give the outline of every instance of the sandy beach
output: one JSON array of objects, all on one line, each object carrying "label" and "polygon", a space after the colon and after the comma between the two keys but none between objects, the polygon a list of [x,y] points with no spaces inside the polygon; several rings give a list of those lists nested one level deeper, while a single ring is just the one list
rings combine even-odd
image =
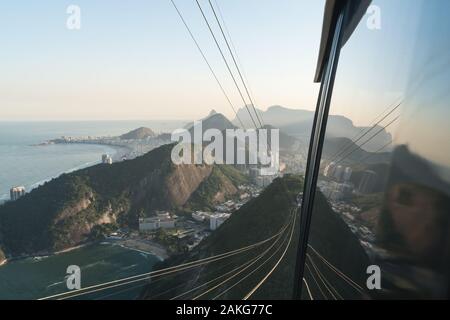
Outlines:
[{"label": "sandy beach", "polygon": [[164,260],[168,258],[168,254],[166,249],[162,246],[149,240],[132,238],[134,239],[128,239],[120,240],[116,243],[126,248],[139,251],[157,256],[160,260]]}]

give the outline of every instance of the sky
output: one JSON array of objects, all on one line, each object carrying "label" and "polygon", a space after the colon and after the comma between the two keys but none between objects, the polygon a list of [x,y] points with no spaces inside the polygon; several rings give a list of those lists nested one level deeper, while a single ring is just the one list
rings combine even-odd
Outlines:
[{"label": "sky", "polygon": [[[64,1],[43,0],[39,1],[1,1],[0,9],[0,121],[53,120],[190,120],[202,118],[214,109],[230,118],[235,118],[232,111],[169,0],[78,0]],[[449,21],[446,15],[450,6],[447,0],[375,0],[371,3],[380,9],[380,29],[371,30],[366,26],[369,15],[365,15],[341,53],[331,104],[330,113],[347,116],[357,126],[368,126],[388,107],[403,100],[401,108],[393,115],[402,117],[388,129],[397,144],[405,143],[421,154],[430,154],[436,162],[449,164],[448,130],[434,130],[448,127],[449,112],[448,101],[450,77],[448,53],[450,45],[448,35]],[[314,110],[320,85],[313,82],[319,48],[325,0],[211,0],[217,2],[238,53],[238,57],[257,107],[264,110],[273,105],[281,105],[289,108]],[[243,105],[194,0],[175,0],[236,108]],[[69,30],[66,26],[69,15],[66,11],[71,4],[81,8],[81,30]],[[199,0],[209,19],[213,19],[207,0]],[[446,148],[434,148],[433,141]],[[214,31],[219,31],[213,22]]]},{"label": "sky", "polygon": [[[214,109],[232,118],[234,114],[181,22],[169,0],[79,0],[63,1],[43,0],[39,1],[1,1],[0,6],[0,105],[0,120],[74,120],[199,119]],[[324,0],[217,0],[257,106],[264,110],[273,105],[281,105],[292,108],[314,110],[319,86],[313,82],[321,33]],[[214,68],[237,109],[243,105],[194,0],[175,0]],[[70,30],[65,26],[69,15],[65,12],[70,4],[81,8],[81,30]],[[206,0],[199,0],[208,16],[213,19]]]},{"label": "sky", "polygon": [[450,40],[449,36],[450,22],[447,16],[450,9],[450,2],[446,0],[375,0],[371,3],[381,9],[381,28],[377,30],[368,29],[365,16],[341,51],[331,105],[329,113],[344,115],[358,125],[369,125],[373,120],[380,119],[379,114],[385,114],[401,101],[401,106],[379,124],[385,127],[399,115],[399,119],[386,129],[393,137],[394,145],[405,144],[414,152],[437,163],[450,166],[450,145],[448,141],[450,134],[448,122],[450,115],[449,103],[450,99]]}]

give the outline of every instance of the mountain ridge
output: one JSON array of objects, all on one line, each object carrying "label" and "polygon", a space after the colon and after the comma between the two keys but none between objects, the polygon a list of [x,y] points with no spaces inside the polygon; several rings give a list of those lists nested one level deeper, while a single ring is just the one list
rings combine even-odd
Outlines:
[{"label": "mountain ridge", "polygon": [[[97,225],[112,224],[136,228],[138,217],[143,213],[149,213],[158,210],[177,210],[187,204],[200,185],[210,178],[215,166],[201,165],[174,165],[170,159],[173,144],[168,144],[153,150],[141,157],[109,165],[101,164],[60,176],[35,189],[16,201],[6,203],[0,207],[0,245],[8,256],[58,251],[74,246],[89,240],[92,229]],[[229,186],[234,184],[222,170],[222,175],[214,176],[217,182]],[[202,199],[206,202],[199,205],[208,205],[207,201],[213,201],[215,195],[210,192],[209,197]],[[228,193],[234,193],[235,189],[228,187]]]},{"label": "mountain ridge", "polygon": [[149,128],[145,127],[140,127],[122,135],[119,138],[122,140],[127,140],[144,139],[148,138],[155,137],[157,136],[155,132]]},{"label": "mountain ridge", "polygon": [[[279,129],[285,133],[295,138],[300,138],[308,141],[310,137],[312,128],[312,124],[314,117],[314,111],[303,109],[293,109],[277,105],[269,107],[266,111],[258,110],[265,123],[273,126]],[[327,138],[345,138],[352,139],[356,136],[369,129],[369,127],[363,127],[355,126],[352,120],[342,115],[330,115],[327,123]],[[392,135],[381,127],[377,126],[371,131],[376,132],[382,128],[381,132],[363,147],[368,151],[374,151],[386,144],[392,141]],[[246,121],[250,119],[245,108],[240,108],[237,113],[241,119]],[[233,121],[234,125],[239,121],[235,118]]]}]

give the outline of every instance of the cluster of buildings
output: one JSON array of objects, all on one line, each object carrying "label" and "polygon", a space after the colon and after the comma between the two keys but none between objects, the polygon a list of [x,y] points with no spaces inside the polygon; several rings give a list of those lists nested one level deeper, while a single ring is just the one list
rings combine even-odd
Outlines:
[{"label": "cluster of buildings", "polygon": [[324,168],[323,175],[329,179],[327,180],[323,180],[318,182],[318,186],[327,199],[333,201],[341,201],[350,198],[352,194],[354,189],[354,185],[350,181],[352,174],[352,170],[350,167],[346,167],[339,165],[338,166],[335,162],[331,162]]},{"label": "cluster of buildings", "polygon": [[279,173],[273,174],[274,175],[269,175],[263,174],[262,168],[250,168],[249,171],[249,175],[252,183],[261,188],[265,188],[273,182],[273,180],[279,177]]},{"label": "cluster of buildings", "polygon": [[354,195],[369,194],[375,191],[377,180],[377,175],[374,171],[366,170],[362,172],[358,172],[358,177],[352,181],[359,180],[354,184],[350,181],[352,174],[352,168],[341,166],[331,162],[324,169],[323,175],[329,179],[321,179],[317,184],[318,187],[328,200],[334,212],[338,213],[348,226],[353,233],[357,236],[361,244],[365,249],[368,254],[372,253],[375,247],[375,236],[373,232],[360,218],[361,209],[351,202]]},{"label": "cluster of buildings", "polygon": [[209,211],[198,211],[192,212],[190,218],[184,215],[179,217],[167,211],[157,211],[148,217],[143,217],[139,219],[139,231],[145,234],[145,237],[153,238],[157,235],[156,231],[160,229],[167,230],[167,236],[165,246],[172,248],[176,247],[178,251],[190,250],[200,243],[204,238],[209,236],[213,231],[218,229],[235,211],[239,209],[252,198],[257,197],[262,189],[254,185],[238,185],[239,195],[233,200],[227,200],[215,206],[213,210]]},{"label": "cluster of buildings", "polygon": [[208,212],[196,211],[192,213],[192,218],[196,221],[202,223],[208,223],[209,225],[209,229],[212,231],[216,230],[219,226],[223,224],[231,215],[231,213],[219,212]]},{"label": "cluster of buildings", "polygon": [[18,186],[10,189],[10,200],[13,201],[17,200],[21,197],[25,195],[26,191],[24,186]]},{"label": "cluster of buildings", "polygon": [[362,194],[368,194],[373,192],[374,191],[377,180],[377,174],[373,171],[369,170],[365,170],[367,171],[364,171],[358,186],[358,192]]},{"label": "cluster of buildings", "polygon": [[210,230],[213,231],[215,230],[223,224],[231,215],[230,213],[214,213],[214,214],[210,216]]},{"label": "cluster of buildings", "polygon": [[196,211],[191,214],[192,219],[197,222],[201,223],[208,224],[211,231],[215,230],[227,220],[231,216],[232,212],[238,210],[248,201],[252,198],[259,196],[261,189],[257,187],[246,185],[241,185],[238,187],[240,191],[239,200],[229,200],[221,204],[215,206],[215,212]]},{"label": "cluster of buildings", "polygon": [[282,158],[282,162],[280,164],[280,171],[285,172],[283,173],[298,174],[304,174],[306,167],[305,169],[306,160],[304,156],[300,153],[295,153],[297,154],[283,154]]},{"label": "cluster of buildings", "polygon": [[348,226],[352,232],[356,235],[360,243],[365,250],[370,256],[372,254],[374,249],[376,249],[375,246],[376,237],[374,232],[363,223],[361,221],[358,217],[361,209],[354,205],[341,202],[339,203],[332,203],[333,210],[341,215],[341,217]]},{"label": "cluster of buildings", "polygon": [[318,183],[318,186],[322,192],[329,200],[338,201],[346,200],[351,197],[352,193],[367,194],[374,192],[375,187],[377,180],[377,175],[374,171],[366,170],[362,173],[356,186],[350,181],[353,172],[351,168],[342,166],[332,162],[324,168],[323,175],[328,178],[328,181],[322,181]]},{"label": "cluster of buildings", "polygon": [[331,162],[325,167],[324,172],[324,176],[334,180],[338,182],[349,182],[352,175],[352,170],[350,167],[346,167],[339,165],[338,166],[335,162]]},{"label": "cluster of buildings", "polygon": [[324,195],[328,200],[337,201],[341,201],[351,198],[354,188],[353,184],[348,182],[341,183],[333,181],[319,181],[317,184],[319,188]]},{"label": "cluster of buildings", "polygon": [[143,218],[139,218],[139,230],[142,232],[154,231],[158,229],[170,229],[175,228],[176,224],[177,216],[172,214],[168,212],[160,211],[156,211],[155,216]]}]

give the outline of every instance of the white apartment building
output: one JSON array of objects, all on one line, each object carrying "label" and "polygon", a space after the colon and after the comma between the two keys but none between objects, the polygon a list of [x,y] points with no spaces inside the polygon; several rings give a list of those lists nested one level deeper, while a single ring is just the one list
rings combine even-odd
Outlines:
[{"label": "white apartment building", "polygon": [[102,157],[102,163],[105,164],[112,164],[113,162],[112,158],[111,156],[107,154],[103,154]]},{"label": "white apartment building", "polygon": [[18,199],[24,195],[25,195],[26,191],[24,186],[18,186],[10,189],[10,197],[11,201],[14,201]]},{"label": "white apartment building", "polygon": [[228,219],[231,215],[232,214],[226,213],[216,213],[210,216],[210,230],[215,230]]},{"label": "white apartment building", "polygon": [[153,231],[161,228],[164,229],[170,229],[175,228],[175,225],[176,219],[169,214],[168,212],[163,212],[165,213],[158,213],[157,216],[145,218],[140,218],[139,221],[139,230],[142,232],[149,231]]}]

